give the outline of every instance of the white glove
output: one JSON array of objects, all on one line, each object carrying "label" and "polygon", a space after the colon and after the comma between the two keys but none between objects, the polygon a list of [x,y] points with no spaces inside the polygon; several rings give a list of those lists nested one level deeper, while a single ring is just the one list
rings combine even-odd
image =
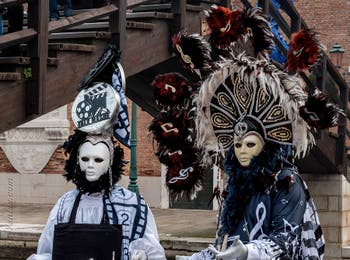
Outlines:
[{"label": "white glove", "polygon": [[216,258],[216,259],[221,260],[234,260],[232,259],[246,260],[248,255],[248,251],[247,247],[243,244],[241,240],[238,239],[233,242],[233,243],[228,249],[222,252],[218,251],[214,246],[210,246],[209,245],[208,250],[212,252]]},{"label": "white glove", "polygon": [[146,254],[144,250],[134,250],[131,255],[131,256],[130,260],[146,260],[148,259]]}]

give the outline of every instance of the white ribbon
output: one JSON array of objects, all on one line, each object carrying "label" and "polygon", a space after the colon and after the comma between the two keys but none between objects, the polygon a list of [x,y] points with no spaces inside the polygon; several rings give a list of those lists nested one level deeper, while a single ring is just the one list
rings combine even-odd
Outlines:
[{"label": "white ribbon", "polygon": [[[264,220],[265,220],[266,216],[266,208],[263,202],[260,202],[257,207],[256,209],[256,213],[257,223],[254,227],[250,233],[249,238],[250,242],[252,239],[253,241],[255,236],[260,230],[261,234],[257,239],[261,239],[265,235],[262,228]],[[262,213],[261,218],[259,213],[259,211],[260,213],[260,209],[262,209]]]}]

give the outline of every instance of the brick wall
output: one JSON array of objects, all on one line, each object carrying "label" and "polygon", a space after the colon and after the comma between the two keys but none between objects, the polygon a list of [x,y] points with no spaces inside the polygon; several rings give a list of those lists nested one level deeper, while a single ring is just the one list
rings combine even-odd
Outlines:
[{"label": "brick wall", "polygon": [[63,174],[65,173],[64,166],[64,156],[62,151],[60,150],[62,149],[57,149],[52,156],[47,164],[42,171],[42,173],[49,174]]},{"label": "brick wall", "polygon": [[5,154],[1,147],[0,148],[0,174],[4,172],[14,173],[17,172],[11,164]]},{"label": "brick wall", "polygon": [[148,126],[153,118],[147,113],[138,108],[137,119],[137,135],[138,139],[137,154],[137,162],[138,170],[141,175],[152,176],[160,176],[160,164],[158,158],[154,154],[155,150],[153,148],[153,143],[152,138],[148,136]]},{"label": "brick wall", "polygon": [[[349,17],[350,9],[350,0],[336,0],[330,1],[316,0],[312,1],[306,0],[296,0],[295,5],[303,18],[310,28],[314,28],[319,33],[319,37],[328,50],[328,52],[337,41],[345,50],[342,69],[341,72],[348,74],[348,66],[350,66],[350,15]],[[348,81],[350,76],[346,75]]]}]

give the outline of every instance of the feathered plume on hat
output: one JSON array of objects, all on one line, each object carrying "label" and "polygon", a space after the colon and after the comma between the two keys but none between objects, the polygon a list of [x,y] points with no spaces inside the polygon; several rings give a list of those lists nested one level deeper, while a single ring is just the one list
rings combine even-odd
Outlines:
[{"label": "feathered plume on hat", "polygon": [[176,106],[176,105],[184,103],[192,93],[193,87],[185,77],[178,73],[166,73],[168,74],[163,74],[156,76],[151,84],[154,89],[154,96],[158,106],[163,108]]},{"label": "feathered plume on hat", "polygon": [[194,119],[192,97],[198,88],[196,84],[192,84],[184,77],[178,73],[168,73],[166,74],[158,75],[151,84],[153,86],[156,102],[162,110],[152,121],[149,126],[149,130],[157,144],[156,156],[158,157],[160,162],[167,166],[166,182],[170,195],[175,199],[183,194],[192,199],[196,196],[197,192],[202,189],[202,185],[203,171],[199,164],[198,156],[199,152],[194,146]]},{"label": "feathered plume on hat", "polygon": [[172,39],[174,51],[180,59],[185,68],[193,72],[197,73],[198,76],[201,77],[211,72],[215,69],[215,64],[211,58],[211,47],[205,39],[198,34],[187,35],[182,32],[178,32],[180,33],[174,35]]},{"label": "feathered plume on hat", "polygon": [[224,49],[229,47],[235,54],[244,51],[249,55],[254,57],[259,54],[264,54],[272,48],[273,44],[273,35],[270,29],[268,21],[261,8],[256,7],[242,10],[239,9],[233,10],[224,7],[213,5],[210,10],[205,12],[207,24],[211,31],[209,38],[209,42],[213,48]]},{"label": "feathered plume on hat", "polygon": [[303,70],[308,69],[315,65],[320,59],[322,52],[325,48],[319,41],[316,37],[317,33],[310,29],[303,29],[291,35],[291,39],[289,44],[289,48],[286,65],[286,69],[291,72],[297,72]]},{"label": "feathered plume on hat", "polygon": [[209,39],[209,42],[213,47],[221,49],[222,48],[226,48],[233,42],[239,40],[246,30],[243,26],[242,21],[243,12],[240,10],[231,10],[225,7],[213,5],[210,10],[204,12],[206,17],[207,24],[211,31]]}]

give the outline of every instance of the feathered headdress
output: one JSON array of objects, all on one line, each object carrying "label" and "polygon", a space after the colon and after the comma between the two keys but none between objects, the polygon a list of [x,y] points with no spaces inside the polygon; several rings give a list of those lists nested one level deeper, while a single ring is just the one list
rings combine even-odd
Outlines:
[{"label": "feathered headdress", "polygon": [[267,141],[293,145],[296,149],[296,156],[303,157],[314,143],[314,139],[306,123],[299,115],[299,108],[307,101],[307,96],[302,87],[301,82],[297,77],[291,76],[281,71],[266,60],[259,60],[251,59],[242,54],[235,60],[209,76],[207,80],[203,82],[197,99],[198,115],[196,121],[197,127],[197,145],[204,148],[203,162],[211,163],[210,155],[214,151],[221,150],[225,151],[233,145],[233,136],[235,125],[247,118],[253,121],[263,129],[263,138]]},{"label": "feathered headdress", "polygon": [[297,72],[306,69],[308,69],[315,65],[320,59],[324,47],[319,41],[316,37],[317,33],[310,29],[304,29],[292,34],[291,39],[289,45],[289,50],[287,58],[286,66],[287,70],[293,72]]},{"label": "feathered headdress", "polygon": [[205,75],[215,69],[215,64],[212,60],[211,55],[211,47],[205,39],[198,34],[187,35],[181,32],[177,33],[179,34],[174,35],[172,39],[173,45],[173,49],[177,55],[180,59],[185,68],[189,69],[191,71],[197,73],[197,75],[201,77]]},{"label": "feathered headdress", "polygon": [[214,48],[223,49],[230,47],[230,49],[236,53],[244,51],[249,55],[254,57],[259,54],[263,54],[273,46],[273,34],[272,34],[266,17],[260,8],[253,8],[241,10],[240,9],[232,10],[214,5],[210,10],[205,12],[207,24],[211,31],[209,38],[209,42]]},{"label": "feathered headdress", "polygon": [[156,76],[151,84],[154,89],[154,96],[156,101],[159,106],[164,107],[171,107],[179,104],[183,104],[185,100],[188,100],[188,97],[192,94],[193,88],[187,79],[178,73],[169,73]]},{"label": "feathered headdress", "polygon": [[194,198],[199,190],[201,190],[202,184],[203,171],[199,165],[198,157],[199,153],[194,146],[194,120],[192,97],[197,90],[197,85],[191,83],[179,73],[169,73],[156,76],[151,85],[153,85],[156,102],[162,110],[153,120],[149,126],[149,130],[157,144],[156,156],[158,157],[160,162],[167,166],[166,178],[166,182],[170,195],[174,198],[185,194],[190,198]]}]

